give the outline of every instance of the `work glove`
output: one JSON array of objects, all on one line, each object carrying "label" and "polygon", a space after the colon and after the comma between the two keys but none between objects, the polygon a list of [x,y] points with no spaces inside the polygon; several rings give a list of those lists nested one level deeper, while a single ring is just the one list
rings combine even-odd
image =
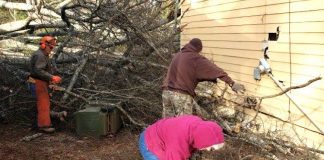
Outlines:
[{"label": "work glove", "polygon": [[61,80],[61,77],[57,76],[53,76],[51,81],[52,81],[53,84],[57,84],[61,82],[62,78]]},{"label": "work glove", "polygon": [[234,83],[231,87],[234,92],[238,93],[239,92],[244,93],[245,92],[245,88],[244,85],[234,82]]}]

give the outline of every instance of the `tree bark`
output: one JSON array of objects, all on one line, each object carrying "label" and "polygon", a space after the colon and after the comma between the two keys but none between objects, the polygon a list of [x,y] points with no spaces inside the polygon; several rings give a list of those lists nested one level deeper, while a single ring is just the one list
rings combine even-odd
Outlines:
[{"label": "tree bark", "polygon": [[[67,91],[71,92],[70,91],[74,88],[73,87],[76,82],[81,71],[82,71],[88,60],[87,56],[86,58],[85,58],[82,60],[80,65],[76,70],[72,78],[68,87],[67,86]],[[64,94],[63,98],[62,99],[63,103],[69,96],[68,94]]]},{"label": "tree bark", "polygon": [[34,9],[33,5],[24,3],[6,2],[8,1],[6,1],[0,0],[0,8],[14,9],[19,10],[26,11],[30,11]]},{"label": "tree bark", "polygon": [[16,22],[11,22],[0,25],[0,35],[5,34],[11,32],[17,31],[26,27],[32,20],[32,19],[33,18],[29,17],[24,20],[14,21]]}]

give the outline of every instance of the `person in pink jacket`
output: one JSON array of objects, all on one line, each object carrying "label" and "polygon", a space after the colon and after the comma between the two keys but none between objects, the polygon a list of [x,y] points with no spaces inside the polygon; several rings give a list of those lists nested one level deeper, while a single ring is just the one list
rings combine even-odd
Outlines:
[{"label": "person in pink jacket", "polygon": [[200,117],[192,115],[180,115],[182,116],[175,117],[165,118],[158,121],[151,125],[142,132],[139,139],[139,146],[142,157],[146,160],[186,160],[190,158],[192,153],[193,153],[197,150],[206,150],[210,151],[212,149],[216,150],[222,148],[224,144],[224,136],[221,127],[216,123],[212,121],[203,121]]}]

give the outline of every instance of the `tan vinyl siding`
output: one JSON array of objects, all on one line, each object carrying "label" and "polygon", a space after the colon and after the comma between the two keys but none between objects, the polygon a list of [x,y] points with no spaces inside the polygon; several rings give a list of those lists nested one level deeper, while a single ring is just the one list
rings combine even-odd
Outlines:
[{"label": "tan vinyl siding", "polygon": [[[263,96],[278,93],[281,91],[269,77],[263,75],[261,81],[258,82],[253,79],[253,70],[259,63],[259,59],[263,57],[263,50],[262,52],[263,41],[267,39],[269,32],[275,32],[278,25],[280,29],[280,35],[278,41],[269,41],[269,54],[270,58],[269,62],[273,71],[275,78],[282,80],[287,87],[302,84],[315,77],[324,75],[324,0],[186,0],[182,7],[182,11],[188,10],[181,21],[181,25],[186,25],[181,35],[181,45],[185,44],[192,38],[197,37],[202,39],[204,48],[202,54],[226,71],[234,80],[244,84],[247,89],[247,93],[258,96]],[[312,139],[317,140],[324,141],[324,137],[320,132],[305,116],[285,95],[263,101],[261,111],[284,121],[291,122],[297,126],[290,128],[304,133],[318,135]],[[324,80],[320,80],[304,88],[291,91],[291,94],[302,108],[323,131],[324,129],[324,90]],[[250,110],[249,113],[252,117],[255,115],[254,111]],[[271,121],[268,126],[271,128]],[[260,117],[267,117],[263,115]]]}]

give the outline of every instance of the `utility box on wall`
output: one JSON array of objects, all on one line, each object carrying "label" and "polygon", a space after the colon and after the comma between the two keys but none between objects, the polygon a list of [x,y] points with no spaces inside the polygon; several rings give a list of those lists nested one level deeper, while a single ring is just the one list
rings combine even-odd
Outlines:
[{"label": "utility box on wall", "polygon": [[110,133],[115,134],[120,128],[122,124],[121,118],[119,112],[120,111],[115,108],[110,107],[104,107],[92,106],[88,105],[85,109],[79,111],[74,114],[76,129],[77,134],[81,136],[93,136],[95,137],[104,136]]}]

